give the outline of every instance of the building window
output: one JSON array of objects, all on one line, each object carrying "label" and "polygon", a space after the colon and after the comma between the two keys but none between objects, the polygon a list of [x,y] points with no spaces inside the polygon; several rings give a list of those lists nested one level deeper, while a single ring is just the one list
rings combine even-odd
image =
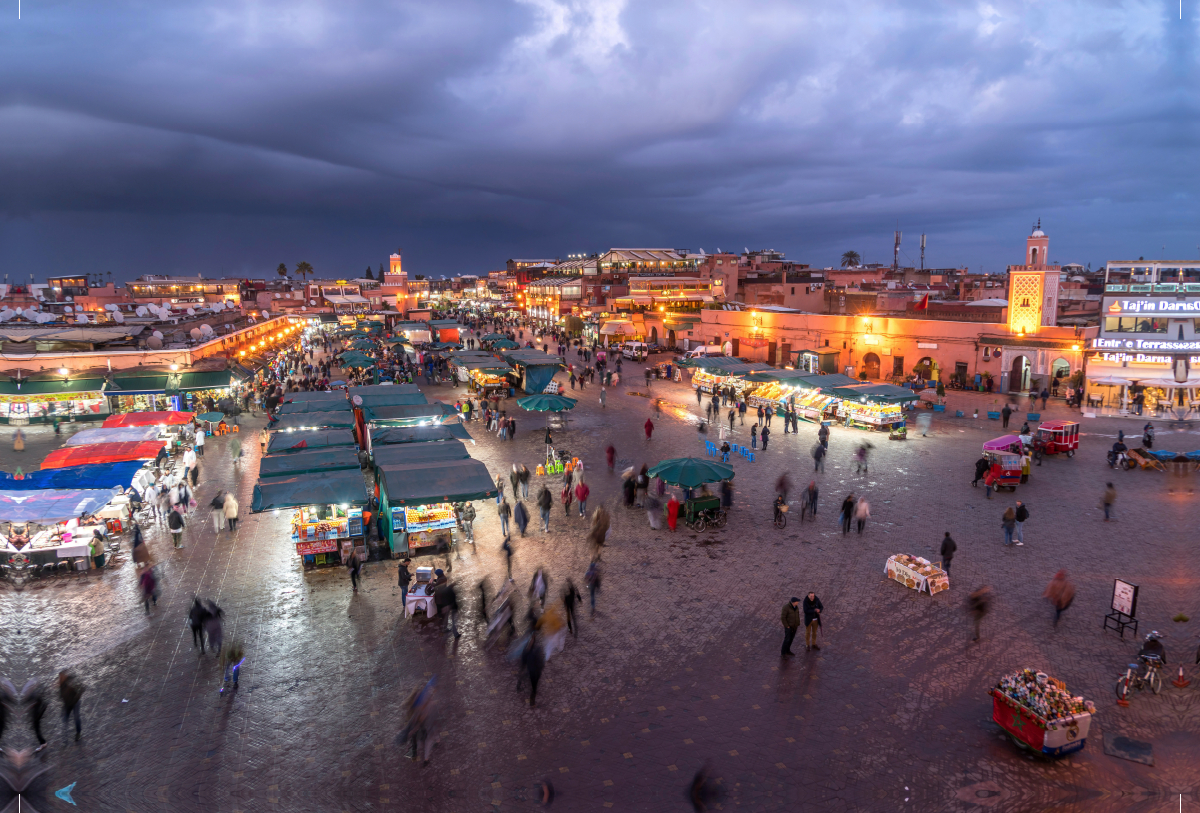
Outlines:
[{"label": "building window", "polygon": [[1155,317],[1140,316],[1136,317],[1105,317],[1105,333],[1144,333],[1163,334],[1167,333],[1168,320]]}]

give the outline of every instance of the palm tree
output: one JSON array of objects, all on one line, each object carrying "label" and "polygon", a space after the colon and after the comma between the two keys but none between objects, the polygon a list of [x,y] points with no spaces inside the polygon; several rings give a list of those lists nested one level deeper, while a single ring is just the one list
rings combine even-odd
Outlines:
[{"label": "palm tree", "polygon": [[843,253],[841,260],[841,266],[844,267],[857,266],[861,265],[861,258],[858,252],[851,250]]},{"label": "palm tree", "polygon": [[284,277],[288,276],[288,269],[286,265],[282,263],[280,263],[277,268],[277,272],[279,276]]},{"label": "palm tree", "polygon": [[306,276],[313,273],[313,267],[308,263],[303,261],[298,263],[295,270],[297,274],[301,275],[303,280],[306,280]]}]

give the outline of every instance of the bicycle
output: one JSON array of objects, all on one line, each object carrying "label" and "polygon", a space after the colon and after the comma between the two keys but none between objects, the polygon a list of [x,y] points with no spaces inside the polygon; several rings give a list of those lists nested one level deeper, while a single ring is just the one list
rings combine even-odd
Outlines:
[{"label": "bicycle", "polygon": [[777,507],[774,517],[774,523],[775,527],[782,529],[786,527],[787,521],[787,513],[788,507],[785,505]]},{"label": "bicycle", "polygon": [[1160,672],[1162,665],[1161,659],[1154,655],[1138,656],[1139,661],[1145,664],[1146,670],[1144,674],[1136,674],[1140,663],[1130,663],[1125,674],[1118,677],[1115,689],[1118,701],[1126,701],[1131,690],[1139,690],[1147,687],[1156,695],[1160,693],[1162,686],[1162,680]]}]

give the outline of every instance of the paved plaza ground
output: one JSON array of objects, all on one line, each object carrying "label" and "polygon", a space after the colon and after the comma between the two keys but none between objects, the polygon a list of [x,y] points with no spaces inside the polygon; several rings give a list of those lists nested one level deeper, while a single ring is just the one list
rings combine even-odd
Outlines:
[{"label": "paved plaza ground", "polygon": [[[618,476],[605,470],[603,449],[613,443],[620,467],[703,453],[693,391],[685,384],[654,382],[653,393],[668,402],[648,443],[642,434],[650,402],[616,387],[601,410],[598,387],[588,387],[557,442],[584,460],[594,505],[606,503],[614,517],[597,613],[547,666],[536,708],[528,709],[511,664],[482,646],[475,587],[484,578],[494,591],[504,572],[495,505],[478,503],[477,544],[454,563],[466,634],[456,643],[435,624],[404,620],[392,562],[370,562],[358,595],[342,568],[303,572],[283,514],[249,515],[259,444],[244,442],[247,459],[233,467],[223,438],[210,442],[196,499],[205,507],[217,487],[235,490],[244,515],[237,535],[215,534],[206,510],[192,515],[183,551],[173,551],[164,528],[147,529],[148,544],[165,567],[168,582],[152,614],[138,604],[134,565],[1,591],[4,623],[0,671],[17,683],[72,667],[85,683],[82,741],[66,744],[52,703],[47,771],[29,798],[39,811],[68,809],[52,792],[74,782],[73,797],[83,811],[469,811],[534,809],[537,782],[553,783],[556,811],[683,811],[687,782],[706,763],[725,791],[720,809],[779,811],[1166,811],[1200,809],[1200,683],[1192,666],[1200,624],[1200,558],[1193,550],[1198,515],[1193,480],[1155,472],[1110,472],[1103,459],[1118,429],[1140,433],[1138,419],[1084,420],[1081,451],[1074,459],[1048,458],[1025,486],[990,500],[970,483],[981,443],[1002,433],[997,422],[937,416],[931,435],[894,443],[877,434],[869,476],[855,476],[852,455],[864,432],[834,429],[816,522],[773,527],[770,507],[777,475],[791,471],[795,501],[811,476],[815,425],[788,436],[776,420],[769,450],[750,462],[735,457],[735,504],[722,531],[652,531],[644,513],[620,505]],[[1025,666],[1042,668],[1099,707],[1085,751],[1054,763],[1024,756],[993,725],[987,689],[1004,673]],[[1188,663],[1192,687],[1135,696],[1127,709],[1114,704],[1113,683],[1138,646],[1101,629],[1115,576],[1139,584],[1141,628],[1164,630],[1170,661]],[[550,533],[515,538],[514,576],[523,593],[536,567],[545,565],[556,597],[569,576],[580,586],[588,561],[584,521],[555,506]],[[248,658],[237,694],[221,696],[217,664],[193,649],[185,615],[196,593],[214,598],[226,611],[226,633],[245,641]],[[947,529],[959,543],[949,590],[930,598],[884,579],[885,559],[900,551],[934,558]],[[398,742],[404,696],[435,674],[440,688],[438,735],[430,766],[411,762]],[[544,416],[517,411],[517,440],[505,443],[471,423],[472,451],[495,474],[542,459]],[[822,649],[780,661],[780,607],[813,589],[825,603]],[[1057,569],[1067,568],[1079,594],[1057,629],[1042,592]],[[863,535],[840,533],[837,506],[850,490],[870,500],[872,516]],[[1023,547],[1003,547],[999,516],[1018,497],[1031,508]],[[32,468],[59,440],[36,428],[23,455],[0,450],[0,469]],[[997,593],[978,645],[963,606],[968,592],[986,583]],[[1104,742],[1122,736],[1153,743],[1153,767],[1105,755]],[[1186,452],[1200,448],[1200,430],[1163,425],[1157,446]],[[951,393],[948,414],[990,406],[997,396]],[[1105,523],[1097,505],[1106,480],[1116,481],[1118,521]],[[5,732],[5,747],[28,747],[35,742],[24,723]],[[1047,418],[1068,416],[1060,400],[1043,413]],[[426,394],[452,400],[450,388],[433,386]],[[748,440],[749,424],[735,427],[735,442]]]}]

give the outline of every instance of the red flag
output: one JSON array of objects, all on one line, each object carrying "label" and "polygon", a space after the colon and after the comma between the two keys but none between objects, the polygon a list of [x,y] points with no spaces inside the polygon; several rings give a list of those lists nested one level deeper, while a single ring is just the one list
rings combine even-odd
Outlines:
[{"label": "red flag", "polygon": [[291,449],[304,449],[308,447],[307,440],[303,440],[291,447]]},{"label": "red flag", "polygon": [[927,310],[929,302],[929,296],[930,295],[926,294],[915,307],[915,310]]}]

